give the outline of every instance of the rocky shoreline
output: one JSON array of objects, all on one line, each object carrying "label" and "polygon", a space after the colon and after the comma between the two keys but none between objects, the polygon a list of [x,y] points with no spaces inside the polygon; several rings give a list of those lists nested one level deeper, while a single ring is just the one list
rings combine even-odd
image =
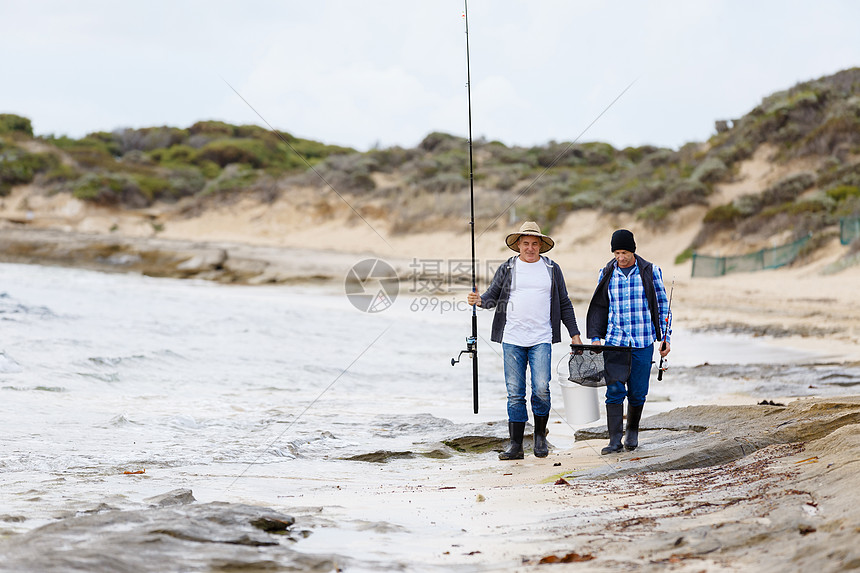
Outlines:
[{"label": "rocky shoreline", "polygon": [[[412,511],[443,519],[453,496],[467,497],[449,508],[461,515],[462,535],[452,546],[447,538],[431,562],[404,560],[392,567],[346,554],[302,552],[302,541],[321,529],[338,528],[338,506],[269,508],[222,502],[197,503],[189,490],[177,490],[143,500],[140,508],[118,509],[105,504],[0,541],[0,571],[58,571],[283,570],[324,571],[445,567],[449,570],[487,571],[494,570],[542,571],[545,564],[589,562],[587,571],[809,571],[844,571],[860,567],[860,550],[853,541],[860,530],[860,481],[855,466],[860,454],[860,397],[798,399],[785,405],[689,406],[644,419],[639,450],[615,456],[600,456],[593,447],[554,451],[545,461],[531,457],[505,465],[490,462],[485,447],[460,448],[465,442],[492,447],[499,442],[497,423],[453,427],[451,440],[425,446],[465,460],[433,475],[419,489],[412,485],[336,484],[339,502],[408,504]],[[524,526],[518,519],[526,503],[541,527]],[[409,532],[405,523],[378,523],[372,530]],[[595,431],[577,436],[585,441],[600,438]],[[495,535],[487,537],[485,524],[491,524]],[[398,463],[397,455],[380,462]],[[6,515],[5,522],[26,517]],[[458,547],[457,556],[444,548]]]},{"label": "rocky shoreline", "polygon": [[190,241],[152,237],[134,237],[119,235],[91,234],[50,229],[7,227],[0,234],[0,262],[52,265],[82,268],[106,272],[132,272],[148,276],[206,280],[235,284],[285,284],[316,281],[342,280],[349,268],[362,257],[353,254],[263,246],[226,242]]}]

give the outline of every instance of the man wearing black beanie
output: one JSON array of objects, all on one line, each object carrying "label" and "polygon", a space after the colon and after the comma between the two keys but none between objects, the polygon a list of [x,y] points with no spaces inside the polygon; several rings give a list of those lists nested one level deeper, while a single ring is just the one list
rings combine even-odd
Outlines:
[{"label": "man wearing black beanie", "polygon": [[[606,409],[610,443],[600,453],[607,454],[634,450],[638,445],[639,423],[647,395],[655,341],[660,341],[659,353],[664,358],[670,351],[671,320],[668,299],[660,268],[635,254],[636,246],[633,232],[621,228],[612,234],[611,249],[614,257],[600,272],[597,286],[587,312],[587,336],[597,345],[602,338],[607,345],[631,347],[631,366],[627,380],[607,380],[606,395]],[[627,427],[622,446],[623,422],[623,403],[626,396],[628,403]]]}]

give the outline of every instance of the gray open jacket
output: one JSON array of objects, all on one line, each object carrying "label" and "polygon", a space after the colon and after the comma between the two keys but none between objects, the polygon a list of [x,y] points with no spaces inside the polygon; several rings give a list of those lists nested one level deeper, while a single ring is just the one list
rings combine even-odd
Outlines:
[{"label": "gray open jacket", "polygon": [[[481,297],[481,307],[485,309],[495,309],[491,332],[491,340],[495,342],[502,342],[506,320],[508,302],[510,298],[514,265],[518,255],[512,257],[498,268],[489,287]],[[550,316],[552,331],[552,343],[561,342],[560,323],[566,326],[571,337],[580,334],[577,324],[573,307],[568,294],[561,269],[558,264],[541,254],[540,258],[546,266],[551,278],[551,311]]]}]

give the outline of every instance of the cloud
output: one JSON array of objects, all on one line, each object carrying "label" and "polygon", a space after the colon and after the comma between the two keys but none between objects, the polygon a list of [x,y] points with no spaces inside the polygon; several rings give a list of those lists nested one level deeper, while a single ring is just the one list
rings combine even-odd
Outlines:
[{"label": "cloud", "polygon": [[[38,133],[67,133],[76,137],[90,131],[168,124],[186,126],[200,119],[218,119],[235,123],[262,123],[221,80],[223,76],[274,126],[301,136],[362,148],[375,144],[413,146],[432,130],[467,134],[465,40],[461,1],[437,0],[352,2],[335,0],[230,3],[223,0],[129,4],[85,0],[71,4],[57,0],[34,4],[5,2],[0,52],[6,55],[0,110],[29,116]],[[476,134],[522,146],[573,139],[635,78],[637,83],[585,134],[585,140],[604,140],[620,147],[645,143],[673,146],[709,137],[716,119],[738,117],[753,108],[766,94],[859,64],[860,46],[854,29],[860,18],[860,4],[851,0],[821,0],[813,4],[799,0],[743,2],[739,0],[654,0],[647,2],[473,0],[469,3],[474,125]]]}]

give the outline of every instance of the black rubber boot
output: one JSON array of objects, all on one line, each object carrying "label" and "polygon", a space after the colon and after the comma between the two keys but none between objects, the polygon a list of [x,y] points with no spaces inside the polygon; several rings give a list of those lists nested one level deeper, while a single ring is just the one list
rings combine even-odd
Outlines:
[{"label": "black rubber boot", "polygon": [[638,446],[638,441],[639,425],[644,405],[640,405],[638,406],[628,406],[626,432],[624,440],[624,446],[627,451],[634,451]]},{"label": "black rubber boot", "polygon": [[534,446],[533,450],[536,457],[541,458],[547,457],[548,453],[548,446],[546,438],[547,430],[548,415],[546,416],[534,416]]},{"label": "black rubber boot", "polygon": [[509,422],[508,424],[509,428],[510,442],[508,449],[499,454],[499,460],[512,460],[523,459],[523,438],[525,426],[525,422]]},{"label": "black rubber boot", "polygon": [[623,451],[622,441],[623,429],[623,404],[606,404],[607,424],[610,440],[609,445],[601,450],[601,454],[604,455]]}]

